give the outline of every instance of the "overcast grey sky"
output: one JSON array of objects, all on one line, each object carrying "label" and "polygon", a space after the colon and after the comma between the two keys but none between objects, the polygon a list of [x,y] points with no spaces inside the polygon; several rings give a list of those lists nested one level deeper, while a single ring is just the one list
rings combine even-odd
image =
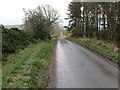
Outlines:
[{"label": "overcast grey sky", "polygon": [[[23,8],[28,9],[33,9],[37,7],[39,5],[49,4],[50,5],[56,9],[57,9],[59,13],[63,19],[67,17],[66,12],[67,14],[68,4],[73,0],[0,0],[0,24],[7,25],[9,25],[22,24],[23,22],[24,15]],[[63,21],[66,26],[67,24],[67,23],[64,19]]]}]

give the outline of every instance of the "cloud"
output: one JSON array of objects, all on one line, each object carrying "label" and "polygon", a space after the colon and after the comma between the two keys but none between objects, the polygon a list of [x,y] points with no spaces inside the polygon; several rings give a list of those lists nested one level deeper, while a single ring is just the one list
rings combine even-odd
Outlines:
[{"label": "cloud", "polygon": [[[38,5],[49,4],[55,8],[57,9],[60,14],[62,18],[66,18],[67,17],[66,15],[68,4],[71,0],[1,0],[0,3],[0,24],[7,25],[17,24],[21,24],[23,23],[22,19],[24,18],[24,13],[22,9],[24,8],[29,9],[33,9],[37,7]],[[65,24],[65,21],[64,22]]]}]

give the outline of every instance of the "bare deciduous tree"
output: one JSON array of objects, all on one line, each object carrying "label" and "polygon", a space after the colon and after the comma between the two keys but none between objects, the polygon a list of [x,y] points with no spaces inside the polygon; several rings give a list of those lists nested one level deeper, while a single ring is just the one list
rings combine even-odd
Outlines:
[{"label": "bare deciduous tree", "polygon": [[38,12],[39,10],[48,22],[47,23],[48,26],[53,25],[58,23],[60,19],[59,20],[60,16],[58,13],[58,11],[51,6],[46,4],[47,5],[38,6],[37,8]]},{"label": "bare deciduous tree", "polygon": [[34,9],[26,11],[24,8],[25,14],[25,21],[24,19],[25,23],[25,26],[30,28],[29,29],[29,30],[31,29],[34,33],[36,38],[38,38],[45,39],[50,37],[50,33],[51,27],[55,27],[53,26],[58,23],[60,19],[59,20],[60,16],[58,13],[58,11],[49,5],[43,5],[45,6],[41,5],[43,6],[38,6],[37,8],[33,10]]}]

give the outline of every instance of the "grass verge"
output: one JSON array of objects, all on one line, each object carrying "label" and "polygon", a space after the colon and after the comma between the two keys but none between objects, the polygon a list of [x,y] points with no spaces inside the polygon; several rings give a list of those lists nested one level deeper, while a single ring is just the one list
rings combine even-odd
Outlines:
[{"label": "grass verge", "polygon": [[98,40],[94,38],[90,39],[91,38],[67,38],[67,39],[76,43],[82,46],[92,50],[93,51],[94,51],[100,54],[106,58],[117,64],[118,64],[118,60],[120,60],[120,53],[116,50],[118,50],[115,44],[111,42],[107,42],[100,40]]},{"label": "grass verge", "polygon": [[49,57],[50,57],[52,50],[53,45],[55,41],[56,40],[50,40],[52,41],[44,42],[40,42],[33,44],[29,45],[28,47],[23,50],[22,50],[18,53],[9,55],[7,58],[8,61],[4,63],[3,64],[2,69],[3,73],[1,74],[3,74],[2,78],[3,80],[2,84],[2,88],[43,88],[47,85],[47,81],[46,72],[50,63]]}]

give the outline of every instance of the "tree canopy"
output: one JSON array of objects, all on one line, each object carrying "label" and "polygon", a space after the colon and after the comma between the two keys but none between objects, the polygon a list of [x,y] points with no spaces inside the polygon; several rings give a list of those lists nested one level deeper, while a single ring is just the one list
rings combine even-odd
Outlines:
[{"label": "tree canopy", "polygon": [[120,12],[119,10],[120,2],[71,2],[69,5],[68,11],[69,11],[68,15],[69,23],[69,31],[71,31],[72,32],[74,36],[83,37],[97,37],[98,39],[109,40],[120,42],[120,40],[118,40],[118,36],[119,37],[117,34],[119,33],[120,34],[118,29],[120,16],[119,14]]},{"label": "tree canopy", "polygon": [[43,6],[39,6],[35,9],[31,9],[26,11],[27,10],[23,9],[25,13],[25,23],[24,21],[25,29],[27,30],[31,30],[34,34],[34,36],[37,40],[38,38],[44,40],[49,38],[50,40],[50,33],[51,27],[52,27],[59,22],[60,14],[59,16],[58,11],[51,6],[49,5],[43,5],[45,6],[41,5]]}]

